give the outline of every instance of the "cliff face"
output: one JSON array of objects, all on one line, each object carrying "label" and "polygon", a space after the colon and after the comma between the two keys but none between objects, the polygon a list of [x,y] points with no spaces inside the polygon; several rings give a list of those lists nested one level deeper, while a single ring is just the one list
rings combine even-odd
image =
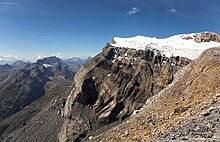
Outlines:
[{"label": "cliff face", "polygon": [[91,135],[87,141],[141,141],[145,142],[150,141],[184,141],[182,140],[191,141],[220,141],[219,134],[220,123],[219,119],[220,87],[220,81],[219,77],[220,67],[220,47],[209,49],[201,54],[199,58],[196,59],[177,73],[173,82],[166,88],[154,96],[147,100],[146,104],[142,107],[140,111],[129,119],[125,121],[121,124],[99,135]]},{"label": "cliff face", "polygon": [[145,103],[147,99],[153,96],[169,85],[173,81],[175,73],[181,68],[187,65],[191,61],[187,59],[179,57],[173,57],[169,58],[160,55],[151,50],[139,50],[124,48],[112,47],[108,43],[101,53],[85,64],[76,75],[74,81],[75,84],[68,98],[63,112],[62,112],[65,118],[63,126],[59,136],[59,141],[73,141],[82,140],[92,133],[96,134],[101,132],[103,130],[107,129],[129,117],[135,111],[140,109]]}]

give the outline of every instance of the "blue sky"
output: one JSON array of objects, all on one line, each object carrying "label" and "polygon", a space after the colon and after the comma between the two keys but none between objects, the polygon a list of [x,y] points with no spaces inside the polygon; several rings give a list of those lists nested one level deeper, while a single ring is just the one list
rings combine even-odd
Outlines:
[{"label": "blue sky", "polygon": [[69,57],[73,56],[80,57],[84,57],[94,55],[101,51],[101,50],[107,42],[111,42],[112,36],[128,37],[133,36],[140,35],[161,37],[165,37],[180,33],[188,33],[204,31],[211,31],[220,33],[220,0],[0,0],[0,56],[6,56],[8,55],[17,56],[31,60],[36,59],[40,55],[44,56],[55,55],[61,52],[63,57]]}]

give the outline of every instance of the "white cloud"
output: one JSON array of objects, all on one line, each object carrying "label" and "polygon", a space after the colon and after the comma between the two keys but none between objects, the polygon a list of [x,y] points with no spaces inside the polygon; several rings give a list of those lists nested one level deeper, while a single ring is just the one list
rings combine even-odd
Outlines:
[{"label": "white cloud", "polygon": [[178,11],[175,9],[170,9],[169,12],[176,13]]},{"label": "white cloud", "polygon": [[127,12],[127,15],[131,15],[136,14],[136,13],[141,11],[142,10],[138,7],[133,7],[130,9],[131,10]]},{"label": "white cloud", "polygon": [[62,53],[57,53],[56,57],[60,58],[64,57],[62,55]]},{"label": "white cloud", "polygon": [[38,54],[37,59],[42,59],[46,57],[47,56],[39,55]]},{"label": "white cloud", "polygon": [[22,59],[18,56],[8,55],[3,57],[9,59],[14,60],[18,60]]},{"label": "white cloud", "polygon": [[0,2],[0,5],[19,5],[21,3],[11,2]]},{"label": "white cloud", "polygon": [[191,0],[184,0],[180,1],[177,5],[178,6],[180,6],[184,4],[189,2]]},{"label": "white cloud", "polygon": [[6,56],[0,56],[0,61],[11,61],[12,62],[13,61],[20,60],[22,59],[18,56],[8,55]]},{"label": "white cloud", "polygon": [[[47,57],[54,56],[58,58],[62,58],[63,57],[62,53],[57,53],[56,55],[52,55],[48,56],[39,54],[37,57],[37,59],[42,59]],[[36,58],[35,57],[37,56],[33,57],[35,60]]]}]

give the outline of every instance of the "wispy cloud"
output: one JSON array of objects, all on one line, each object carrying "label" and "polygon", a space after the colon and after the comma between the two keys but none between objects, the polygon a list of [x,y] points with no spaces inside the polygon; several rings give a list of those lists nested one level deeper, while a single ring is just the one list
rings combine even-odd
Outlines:
[{"label": "wispy cloud", "polygon": [[18,5],[22,3],[12,2],[0,2],[0,5]]},{"label": "wispy cloud", "polygon": [[62,53],[57,53],[57,55],[55,55],[56,57],[61,58],[63,57]]},{"label": "wispy cloud", "polygon": [[177,11],[177,10],[173,8],[174,9],[167,10],[172,13],[176,13]]},{"label": "wispy cloud", "polygon": [[54,54],[49,56],[40,54],[36,56],[34,54],[33,59],[34,60],[42,59],[47,57],[54,56],[58,58],[63,58],[63,54],[61,53],[57,53],[55,56]]},{"label": "wispy cloud", "polygon": [[189,2],[191,0],[181,0],[178,4],[177,2],[177,6],[180,6],[184,4]]},{"label": "wispy cloud", "polygon": [[133,7],[130,9],[131,10],[127,12],[127,15],[132,15],[137,13],[141,11],[142,10],[138,7]]},{"label": "wispy cloud", "polygon": [[[46,56],[40,54],[40,55],[37,56],[37,59],[42,59],[46,57]],[[35,59],[36,59],[36,57],[32,57]]]}]

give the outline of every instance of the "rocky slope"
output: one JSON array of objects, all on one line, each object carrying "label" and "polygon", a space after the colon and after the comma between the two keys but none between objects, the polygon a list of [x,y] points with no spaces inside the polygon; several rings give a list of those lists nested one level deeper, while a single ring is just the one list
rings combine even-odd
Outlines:
[{"label": "rocky slope", "polygon": [[220,73],[220,47],[212,48],[206,51],[197,59],[192,62],[175,75],[175,79],[168,87],[149,99],[147,101],[143,108],[130,118],[121,124],[99,135],[92,135],[86,141],[144,141],[194,141],[220,141],[219,136],[220,121],[219,120],[220,86],[219,71]]},{"label": "rocky slope", "polygon": [[[44,108],[41,104],[41,110],[39,111],[33,116],[23,123],[13,131],[4,134],[2,141],[5,142],[32,142],[56,142],[57,140],[57,136],[60,131],[61,128],[64,120],[61,114],[61,109],[64,107],[67,95],[68,94],[70,93],[69,88],[65,88],[68,89],[64,91],[58,95],[53,97],[54,98],[50,101],[48,100]],[[28,114],[27,111],[26,114]],[[46,98],[41,98],[44,99]],[[21,110],[24,111],[26,110]]]}]

